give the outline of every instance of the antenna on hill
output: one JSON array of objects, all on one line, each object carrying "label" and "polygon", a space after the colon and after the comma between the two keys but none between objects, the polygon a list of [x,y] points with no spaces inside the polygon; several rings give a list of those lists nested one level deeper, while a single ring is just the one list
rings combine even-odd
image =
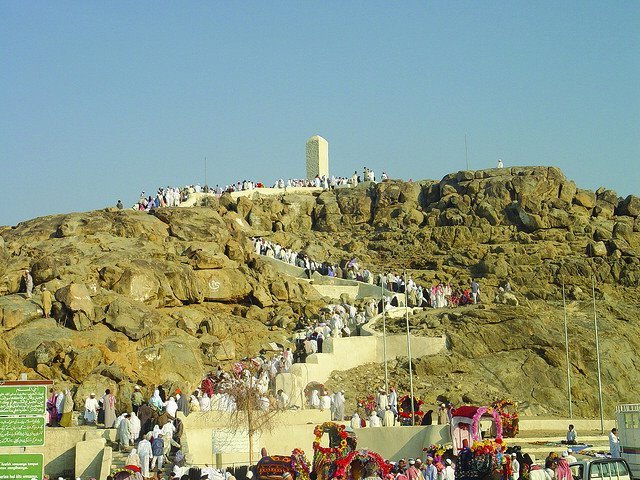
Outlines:
[{"label": "antenna on hill", "polygon": [[205,155],[204,160],[204,186],[202,187],[206,187],[207,185],[207,158]]},{"label": "antenna on hill", "polygon": [[468,154],[467,139],[467,133],[465,133],[465,156],[466,166],[466,170],[469,170]]}]

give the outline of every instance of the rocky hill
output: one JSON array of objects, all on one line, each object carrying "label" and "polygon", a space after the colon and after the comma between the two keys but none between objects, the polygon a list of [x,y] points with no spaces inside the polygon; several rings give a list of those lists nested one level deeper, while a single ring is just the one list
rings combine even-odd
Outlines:
[{"label": "rocky hill", "polygon": [[[267,341],[285,342],[298,314],[315,315],[326,302],[305,282],[279,273],[254,254],[249,237],[264,236],[316,258],[335,262],[355,257],[374,272],[406,270],[422,286],[442,281],[467,286],[472,276],[480,279],[482,306],[426,311],[411,318],[413,332],[427,335],[446,333],[450,347],[448,354],[413,360],[426,396],[483,402],[504,395],[525,403],[532,413],[564,413],[564,338],[561,287],[564,282],[568,297],[572,370],[578,414],[592,415],[597,407],[591,288],[594,279],[600,324],[604,391],[609,410],[617,401],[638,401],[636,385],[640,382],[640,197],[622,198],[604,187],[595,192],[579,189],[555,167],[524,167],[449,174],[440,181],[366,183],[352,189],[297,195],[206,198],[200,207],[160,209],[147,213],[111,209],[38,218],[0,231],[0,378],[12,378],[25,371],[33,378],[48,378],[77,388],[77,403],[90,391],[117,384],[119,397],[125,402],[135,384],[193,385],[213,366],[257,351]],[[42,284],[55,294],[54,319],[42,319],[39,294]],[[19,293],[22,269],[31,269],[37,293],[30,299]],[[495,299],[498,284],[509,277],[516,299]],[[362,374],[342,375],[340,382],[357,386]],[[398,363],[396,383],[404,383],[406,364]],[[365,374],[378,376],[366,383],[380,382],[379,368]]]}]

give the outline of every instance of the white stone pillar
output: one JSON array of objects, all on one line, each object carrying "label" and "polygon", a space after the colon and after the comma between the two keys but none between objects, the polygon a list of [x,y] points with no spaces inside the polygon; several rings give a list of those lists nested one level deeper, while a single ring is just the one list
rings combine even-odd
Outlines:
[{"label": "white stone pillar", "polygon": [[328,157],[328,142],[320,136],[314,135],[306,142],[306,161],[307,179],[313,180],[317,175],[321,176],[329,176]]}]

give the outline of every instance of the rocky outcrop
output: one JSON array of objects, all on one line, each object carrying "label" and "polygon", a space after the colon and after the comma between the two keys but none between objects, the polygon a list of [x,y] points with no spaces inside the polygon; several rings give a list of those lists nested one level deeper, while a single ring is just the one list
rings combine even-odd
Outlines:
[{"label": "rocky outcrop", "polygon": [[[640,199],[633,194],[623,199],[604,187],[594,192],[580,188],[555,167],[515,167],[452,173],[437,181],[363,183],[354,188],[339,188],[319,193],[260,196],[205,198],[194,208],[162,208],[149,213],[116,209],[43,217],[0,230],[0,378],[11,378],[26,370],[33,378],[49,378],[77,389],[76,399],[92,391],[116,388],[119,400],[126,403],[134,383],[149,386],[164,382],[169,387],[195,385],[203,372],[259,350],[268,340],[285,343],[299,316],[315,317],[326,303],[307,281],[288,275],[254,254],[250,236],[264,236],[319,260],[341,266],[353,258],[376,273],[405,270],[420,284],[449,283],[455,288],[467,286],[473,276],[481,282],[481,298],[489,308],[466,312],[467,320],[453,312],[421,320],[418,316],[412,326],[425,334],[433,330],[447,334],[454,349],[451,357],[435,357],[417,363],[422,375],[456,371],[442,381],[454,399],[479,398],[510,386],[509,370],[523,371],[534,392],[528,401],[520,390],[513,390],[524,402],[556,401],[554,381],[533,373],[555,374],[558,341],[542,333],[555,330],[563,283],[569,300],[588,303],[593,278],[606,326],[602,335],[608,342],[617,335],[621,352],[632,352],[635,345],[629,338],[640,337],[638,306],[640,278]],[[623,399],[622,390],[636,381],[631,364],[613,356],[605,371],[625,368],[625,380],[610,379],[612,398]],[[588,340],[576,338],[576,370],[582,372],[591,368]],[[42,319],[40,286],[54,293],[53,319]],[[32,299],[20,293],[21,271],[30,268],[36,287]],[[482,387],[481,377],[488,375],[473,368],[479,361],[495,374],[494,389]],[[475,396],[461,385],[460,374],[480,393]],[[498,291],[507,278],[514,292]],[[506,359],[504,368],[491,360],[490,355]],[[593,406],[585,401],[585,413]]]}]

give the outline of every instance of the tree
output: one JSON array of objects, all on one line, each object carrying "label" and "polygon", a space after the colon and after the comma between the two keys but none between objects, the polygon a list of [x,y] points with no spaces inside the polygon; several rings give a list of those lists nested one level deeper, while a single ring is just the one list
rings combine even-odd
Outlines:
[{"label": "tree", "polygon": [[228,395],[235,408],[231,409],[229,421],[229,429],[235,432],[247,432],[249,439],[249,464],[253,466],[253,455],[254,437],[259,434],[271,431],[277,423],[277,417],[284,409],[279,407],[274,396],[268,390],[268,373],[264,365],[254,358],[235,363],[232,371],[227,379],[220,384],[220,392]]}]

